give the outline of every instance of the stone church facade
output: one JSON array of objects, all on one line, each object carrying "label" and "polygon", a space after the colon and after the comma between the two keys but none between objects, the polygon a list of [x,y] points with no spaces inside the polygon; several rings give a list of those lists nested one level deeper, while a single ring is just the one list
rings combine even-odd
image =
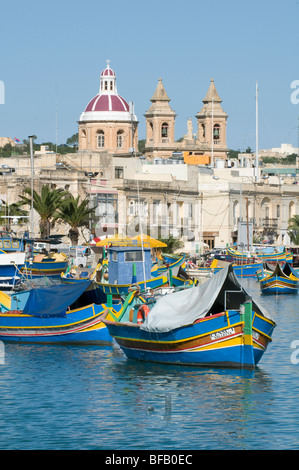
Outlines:
[{"label": "stone church facade", "polygon": [[[157,86],[151,100],[151,105],[145,113],[146,133],[145,155],[147,159],[152,160],[156,158],[167,159],[171,158],[174,152],[182,152],[186,163],[209,164],[213,166],[217,159],[226,160],[228,151],[226,141],[226,135],[227,115],[221,105],[222,101],[219,96],[212,78],[207,92],[203,100],[202,109],[196,115],[196,132],[193,132],[193,126],[191,118],[187,121],[187,132],[180,141],[176,141],[175,128],[176,113],[170,106],[170,99],[167,94],[161,78],[159,78]],[[116,74],[110,67],[108,59],[107,65],[100,75],[100,86],[98,94],[90,100],[79,119],[79,151],[96,152],[107,152],[112,155],[131,154],[138,152],[138,121],[134,111],[133,102],[128,103],[117,91]]]},{"label": "stone church facade", "polygon": [[[226,135],[227,115],[222,108],[221,101],[216,88],[212,77],[209,88],[203,102],[203,106],[200,112],[195,115],[197,122],[196,133],[193,133],[193,126],[191,118],[187,121],[187,134],[179,141],[175,141],[175,124],[176,112],[169,106],[170,99],[166,92],[161,77],[154,93],[151,99],[152,104],[145,114],[146,124],[146,135],[145,156],[151,159],[156,158],[168,159],[172,157],[173,152],[182,152],[185,158],[185,163],[210,164],[214,166],[216,159],[226,160],[228,151],[226,141]],[[188,162],[188,157],[192,157]]]}]

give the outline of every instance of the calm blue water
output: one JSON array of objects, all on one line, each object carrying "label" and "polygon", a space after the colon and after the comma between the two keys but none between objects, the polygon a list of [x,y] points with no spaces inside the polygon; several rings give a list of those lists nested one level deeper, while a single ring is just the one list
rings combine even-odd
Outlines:
[{"label": "calm blue water", "polygon": [[255,280],[244,279],[243,284],[247,292],[256,293],[261,303],[267,307],[277,324],[271,344],[262,359],[257,370],[244,372],[226,369],[207,369],[139,363],[127,360],[118,347],[68,346],[5,345],[5,363],[0,366],[0,449],[52,449],[157,450],[234,449],[238,450],[265,449],[299,449],[299,364],[292,363],[291,356],[295,350],[291,348],[291,343],[299,339],[299,323],[298,296],[260,297],[258,284]]}]

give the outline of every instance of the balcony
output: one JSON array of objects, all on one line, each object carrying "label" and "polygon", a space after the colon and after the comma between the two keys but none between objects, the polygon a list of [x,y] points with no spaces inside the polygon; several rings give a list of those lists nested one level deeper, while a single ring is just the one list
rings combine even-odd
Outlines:
[{"label": "balcony", "polygon": [[261,227],[270,229],[274,229],[278,228],[278,219],[276,218],[269,218],[267,217],[260,220],[261,224]]}]

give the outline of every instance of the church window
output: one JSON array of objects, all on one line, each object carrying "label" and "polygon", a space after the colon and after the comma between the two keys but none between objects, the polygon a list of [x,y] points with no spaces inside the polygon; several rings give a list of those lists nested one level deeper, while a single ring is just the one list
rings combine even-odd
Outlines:
[{"label": "church window", "polygon": [[111,81],[110,84],[110,89],[112,92],[113,88],[113,81]]},{"label": "church window", "polygon": [[104,133],[103,131],[99,131],[97,137],[97,144],[98,148],[104,148],[105,144],[105,138]]},{"label": "church window", "polygon": [[202,137],[205,138],[205,124],[202,124]]},{"label": "church window", "polygon": [[162,126],[162,138],[168,137],[168,129],[169,127],[167,123],[163,123]]},{"label": "church window", "polygon": [[109,82],[105,81],[105,90],[108,90],[108,83]]},{"label": "church window", "polygon": [[123,131],[118,131],[117,134],[117,148],[121,148],[123,144]]},{"label": "church window", "polygon": [[214,127],[213,135],[214,139],[215,140],[219,140],[220,138],[220,126],[219,124],[215,124]]}]

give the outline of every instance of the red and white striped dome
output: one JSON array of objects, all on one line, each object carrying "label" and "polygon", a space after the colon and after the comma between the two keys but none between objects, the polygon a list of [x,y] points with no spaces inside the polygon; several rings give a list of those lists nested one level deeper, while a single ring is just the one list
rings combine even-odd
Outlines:
[{"label": "red and white striped dome", "polygon": [[116,75],[109,65],[110,60],[107,60],[107,67],[101,72],[100,79],[100,89],[98,94],[90,100],[80,118],[80,122],[85,121],[127,121],[131,120],[138,121],[135,115],[132,116],[133,110],[130,110],[129,104],[117,92],[116,79]]},{"label": "red and white striped dome", "polygon": [[118,95],[104,94],[98,94],[89,102],[84,112],[103,112],[107,111],[128,112],[129,110],[129,106],[127,102],[123,98]]},{"label": "red and white striped dome", "polygon": [[101,73],[101,77],[116,77],[116,76],[115,72],[111,69],[110,70],[109,63],[111,61],[107,60],[107,65],[106,69],[104,69]]}]

